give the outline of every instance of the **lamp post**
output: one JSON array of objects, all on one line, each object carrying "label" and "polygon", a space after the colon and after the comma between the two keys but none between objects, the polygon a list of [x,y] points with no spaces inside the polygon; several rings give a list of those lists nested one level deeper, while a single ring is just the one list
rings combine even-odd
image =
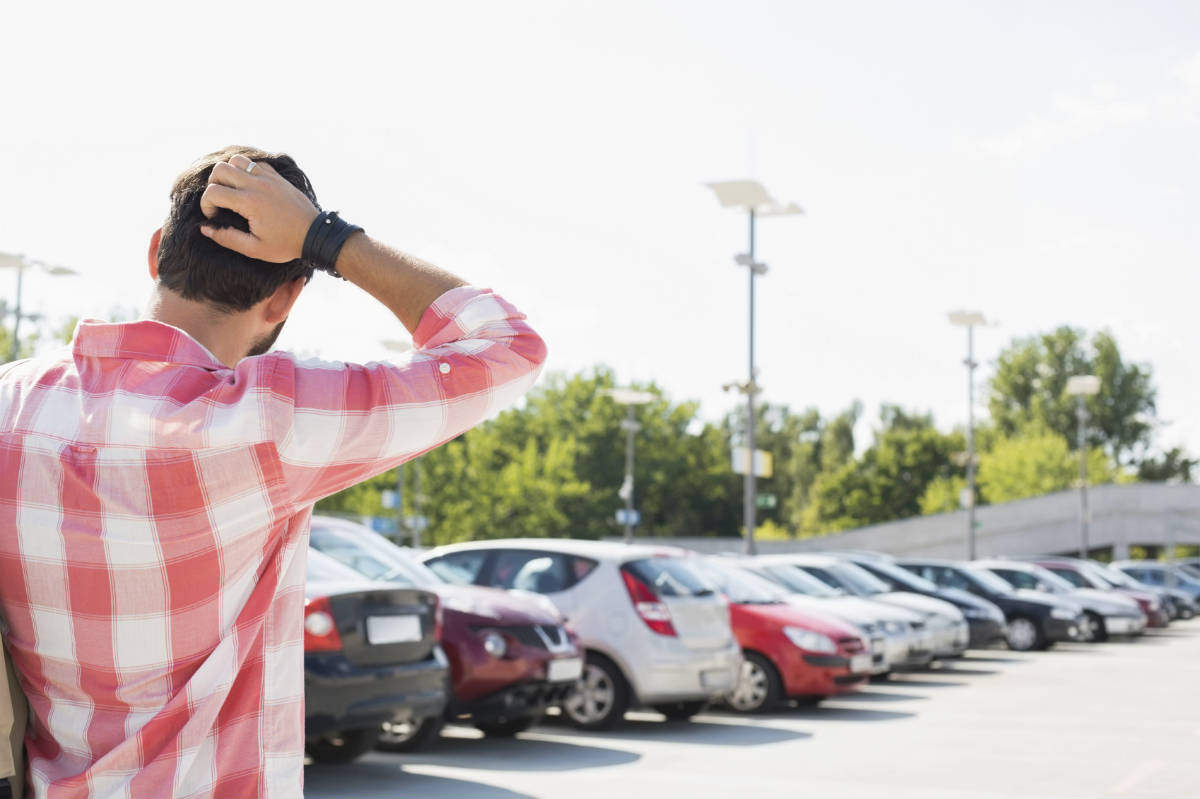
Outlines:
[{"label": "lamp post", "polygon": [[747,253],[735,256],[735,263],[748,268],[748,344],[749,358],[747,382],[738,387],[746,396],[745,440],[749,453],[744,481],[744,501],[745,553],[755,554],[756,501],[755,448],[755,395],[761,390],[757,383],[757,370],[755,364],[755,277],[767,273],[767,264],[755,261],[756,218],[768,216],[799,215],[804,213],[802,208],[794,203],[781,203],[771,197],[760,183],[748,179],[705,184],[714,191],[721,206],[737,208],[748,213],[749,241]]},{"label": "lamp post", "polygon": [[948,315],[951,324],[960,327],[965,327],[967,331],[967,356],[963,363],[967,366],[968,380],[967,476],[968,484],[965,506],[968,512],[967,538],[968,542],[968,560],[975,560],[977,551],[976,541],[976,465],[974,431],[975,386],[974,373],[979,364],[974,357],[974,327],[985,325],[987,321],[982,312],[961,310],[952,312]]},{"label": "lamp post", "polygon": [[66,267],[54,266],[19,255],[0,253],[0,269],[9,268],[15,269],[17,277],[15,304],[12,313],[14,318],[9,360],[16,360],[19,355],[20,341],[19,337],[21,322],[26,319],[33,321],[40,317],[35,314],[25,314],[22,305],[23,282],[24,274],[27,269],[36,269],[52,276],[76,276],[80,273]]},{"label": "lamp post", "polygon": [[603,392],[617,403],[627,406],[627,416],[621,423],[621,428],[626,431],[625,477],[617,495],[625,502],[624,514],[618,514],[622,519],[624,527],[624,543],[631,544],[633,540],[634,516],[634,478],[633,474],[635,451],[635,434],[641,427],[634,417],[634,406],[646,404],[656,399],[656,395],[648,392],[631,389],[613,388]]},{"label": "lamp post", "polygon": [[1081,375],[1068,378],[1066,389],[1067,395],[1076,397],[1077,426],[1077,446],[1080,458],[1080,514],[1079,518],[1080,536],[1080,557],[1086,559],[1089,551],[1089,510],[1088,503],[1086,430],[1089,418],[1085,398],[1098,394],[1102,386],[1099,377],[1092,375]]}]

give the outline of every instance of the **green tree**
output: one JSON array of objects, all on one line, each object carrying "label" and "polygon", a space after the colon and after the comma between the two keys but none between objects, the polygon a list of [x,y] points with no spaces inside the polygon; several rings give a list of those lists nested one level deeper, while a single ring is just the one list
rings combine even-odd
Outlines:
[{"label": "green tree", "polygon": [[[982,499],[989,503],[998,503],[1065,490],[1079,484],[1079,455],[1071,450],[1067,440],[1063,436],[1048,430],[1044,430],[1000,441],[980,458],[978,482]],[[1087,459],[1089,483],[1096,484],[1131,481],[1113,461],[1110,455],[1096,446],[1088,451]]]},{"label": "green tree", "polygon": [[1121,465],[1139,461],[1151,444],[1156,408],[1156,393],[1149,365],[1125,362],[1111,334],[1102,331],[1089,337],[1079,328],[1061,327],[1051,333],[1017,340],[1000,354],[991,384],[989,407],[992,421],[1003,436],[1011,438],[1031,428],[1045,429],[1056,433],[1074,447],[1077,429],[1076,400],[1065,392],[1070,376],[1093,374],[1101,379],[1101,392],[1085,401],[1090,416],[1087,447],[1104,447]]}]

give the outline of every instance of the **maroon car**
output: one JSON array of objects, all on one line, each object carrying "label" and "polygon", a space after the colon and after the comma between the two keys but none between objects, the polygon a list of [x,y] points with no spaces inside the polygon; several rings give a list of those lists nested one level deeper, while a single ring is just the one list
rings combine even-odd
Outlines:
[{"label": "maroon car", "polygon": [[1031,561],[1063,578],[1076,587],[1104,590],[1113,590],[1131,597],[1135,600],[1147,618],[1147,626],[1155,628],[1167,627],[1170,619],[1159,597],[1151,592],[1123,586],[1112,586],[1095,573],[1087,562],[1064,558],[1036,558]]},{"label": "maroon car", "polygon": [[443,612],[442,644],[450,664],[451,697],[443,717],[385,724],[379,748],[402,751],[418,749],[437,739],[444,721],[469,723],[491,736],[511,736],[533,725],[549,707],[562,703],[582,672],[582,659],[574,637],[553,605],[540,595],[445,583],[406,551],[369,529],[355,523],[328,517],[313,517],[309,546],[373,580],[400,583],[437,593]]}]

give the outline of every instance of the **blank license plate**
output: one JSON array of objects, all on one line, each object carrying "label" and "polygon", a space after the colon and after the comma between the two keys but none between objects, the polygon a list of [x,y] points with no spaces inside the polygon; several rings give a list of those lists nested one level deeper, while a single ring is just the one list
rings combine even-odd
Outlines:
[{"label": "blank license plate", "polygon": [[732,670],[722,669],[714,669],[712,670],[706,670],[701,672],[701,684],[704,689],[724,689],[733,687],[734,681]]},{"label": "blank license plate", "polygon": [[575,681],[581,677],[583,664],[581,658],[563,658],[550,661],[547,668],[547,679],[551,682]]},{"label": "blank license plate", "polygon": [[857,655],[852,657],[850,663],[850,670],[854,673],[860,673],[870,671],[872,664],[872,656],[868,654]]},{"label": "blank license plate", "polygon": [[366,634],[368,643],[372,645],[420,641],[422,637],[421,630],[420,617],[413,615],[400,615],[396,616],[374,616],[366,618]]}]

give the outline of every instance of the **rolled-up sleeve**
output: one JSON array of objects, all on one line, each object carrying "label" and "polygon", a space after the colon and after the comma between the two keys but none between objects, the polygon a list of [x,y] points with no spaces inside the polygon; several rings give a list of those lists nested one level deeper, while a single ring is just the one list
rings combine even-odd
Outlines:
[{"label": "rolled-up sleeve", "polygon": [[271,423],[285,481],[296,505],[309,504],[392,468],[451,439],[509,406],[535,383],[546,357],[546,345],[515,307],[489,290],[461,286],[442,295],[426,310],[413,337],[414,351],[401,361],[360,364],[295,359],[283,352],[277,356],[271,381],[273,404]]}]

